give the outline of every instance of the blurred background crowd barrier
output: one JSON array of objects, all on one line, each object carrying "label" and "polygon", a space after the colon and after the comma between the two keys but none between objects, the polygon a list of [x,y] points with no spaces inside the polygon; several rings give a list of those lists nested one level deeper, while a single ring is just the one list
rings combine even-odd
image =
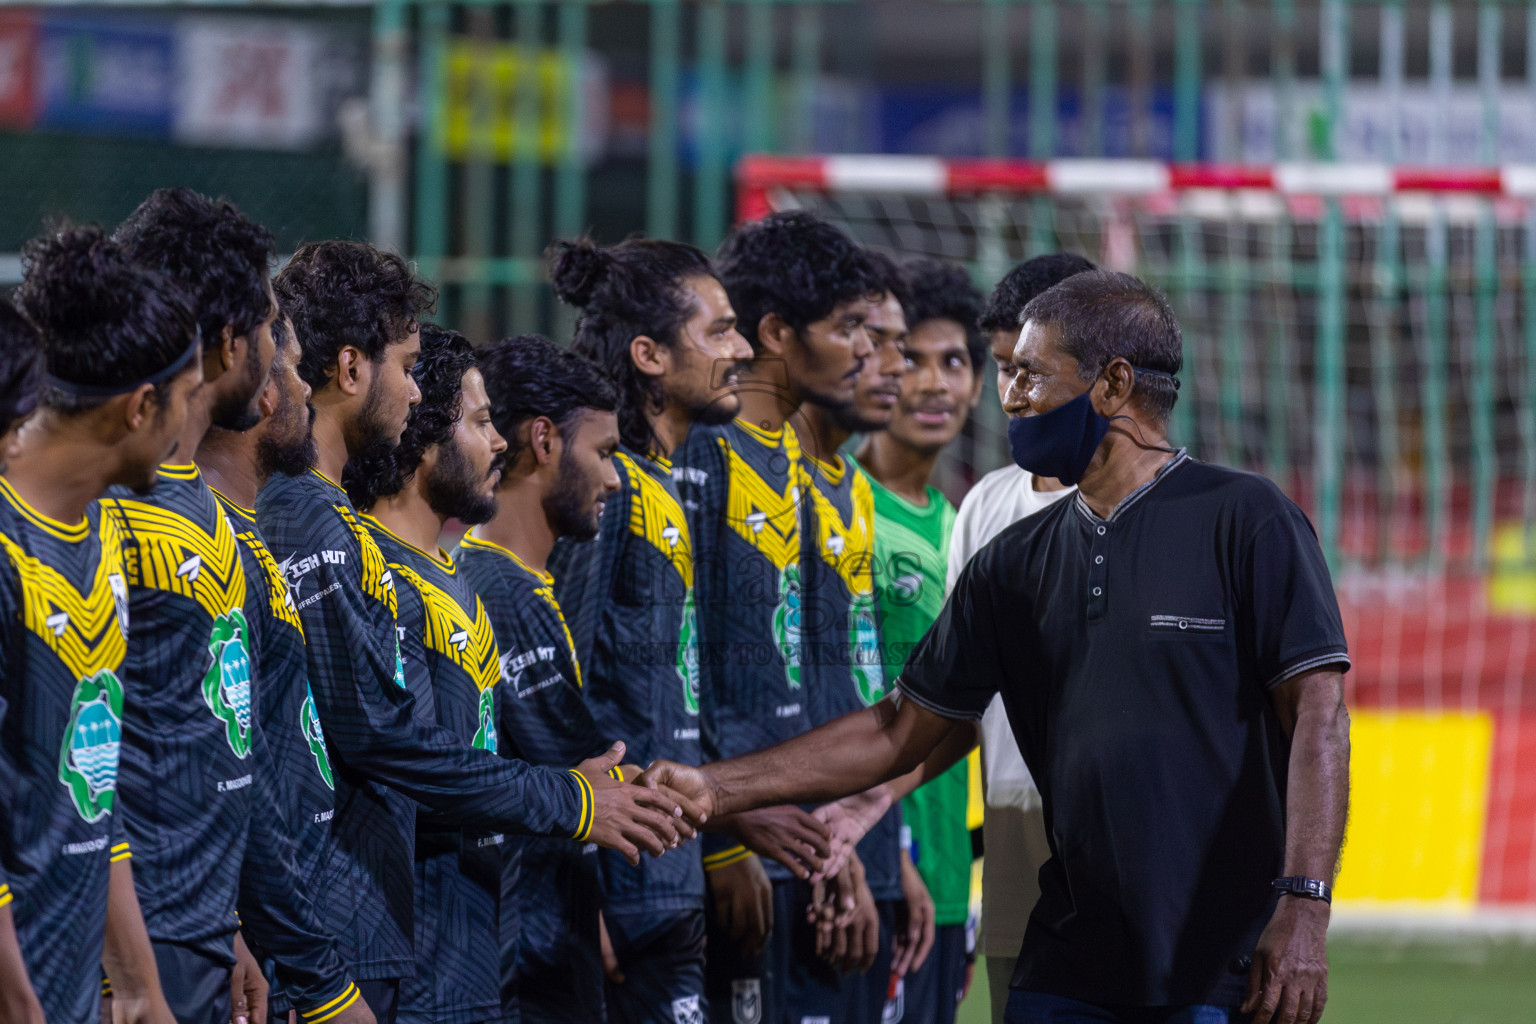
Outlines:
[{"label": "blurred background crowd barrier", "polygon": [[[1063,247],[1149,278],[1169,293],[1185,327],[1186,366],[1173,437],[1199,457],[1269,474],[1311,514],[1335,573],[1351,639],[1355,804],[1339,893],[1343,920],[1422,921],[1536,935],[1536,4],[1272,0],[992,0],[537,2],[230,3],[0,6],[0,254],[0,283],[18,278],[20,245],[52,214],[115,223],[154,187],[179,183],[231,198],[274,229],[285,252],[311,237],[363,237],[410,255],[444,289],[440,317],[478,339],[533,329],[563,338],[571,325],[543,282],[541,252],[551,238],[589,231],[609,242],[636,231],[714,246],[736,219],[796,205],[820,210],[874,246],[962,260],[985,290],[1017,259]],[[989,393],[943,471],[953,497],[1007,457],[1001,415]]]}]

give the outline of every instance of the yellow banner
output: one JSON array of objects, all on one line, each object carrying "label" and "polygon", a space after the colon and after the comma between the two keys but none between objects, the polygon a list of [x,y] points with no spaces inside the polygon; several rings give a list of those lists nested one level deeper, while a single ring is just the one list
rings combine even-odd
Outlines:
[{"label": "yellow banner", "polygon": [[[506,43],[457,38],[447,44],[444,62],[443,108],[436,120],[438,143],[450,158],[502,162],[532,158],[544,163],[554,163],[574,144],[567,115],[569,93],[575,68],[556,51],[534,50]],[[529,88],[536,93],[531,102],[534,115],[519,129],[519,105]]]}]

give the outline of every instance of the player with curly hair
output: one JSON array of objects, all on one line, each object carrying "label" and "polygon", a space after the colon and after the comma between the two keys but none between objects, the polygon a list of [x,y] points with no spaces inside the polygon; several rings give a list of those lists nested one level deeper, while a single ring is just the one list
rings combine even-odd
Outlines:
[{"label": "player with curly hair", "polygon": [[[882,291],[880,267],[846,233],[806,212],[786,212],[738,228],[721,246],[714,265],[754,354],[740,374],[741,414],[723,427],[694,427],[676,460],[698,568],[695,589],[701,645],[700,722],[705,759],[742,755],[804,732],[814,724],[817,699],[805,611],[807,597],[802,532],[816,527],[802,518],[802,499],[809,482],[800,439],[789,418],[808,401],[839,408],[852,404],[861,369],[874,351],[865,327],[870,297]],[[765,870],[728,832],[706,835],[705,863],[715,895],[707,981],[711,1003],[743,1019],[836,1013],[837,986],[826,982],[805,917],[812,884],[804,875],[770,863]],[[765,909],[752,917],[748,934],[733,937],[723,926],[721,910],[755,904]]]},{"label": "player with curly hair", "polygon": [[[128,596],[121,536],[114,520],[93,503],[110,485],[152,490],[158,464],[174,451],[202,376],[202,350],[189,297],[169,275],[137,265],[99,226],[53,229],[27,244],[17,303],[30,326],[7,308],[0,312],[0,347],[4,348],[7,462],[0,490],[0,715],[8,719],[0,733],[0,1017],[86,1024],[98,1020],[102,969],[116,988],[118,1020],[171,1022],[135,889],[131,849],[117,791],[125,712],[123,669],[127,646]],[[26,431],[17,437],[13,428],[34,404]],[[34,377],[40,349],[41,377]]]},{"label": "player with curly hair", "polygon": [[[494,753],[498,749],[494,698],[500,660],[487,611],[452,558],[437,543],[449,517],[467,524],[483,523],[496,512],[495,492],[506,444],[491,423],[489,400],[469,342],[459,333],[424,324],[421,331],[421,353],[412,371],[423,398],[411,413],[399,445],[392,453],[351,460],[342,480],[395,577],[402,662],[408,691],[432,695],[417,707],[465,743]],[[402,980],[398,1021],[414,1024],[470,1024],[497,1019],[501,1012],[499,959],[487,952],[498,949],[503,836],[482,830],[463,829],[422,807],[418,809],[414,857],[416,962],[414,976]]]}]

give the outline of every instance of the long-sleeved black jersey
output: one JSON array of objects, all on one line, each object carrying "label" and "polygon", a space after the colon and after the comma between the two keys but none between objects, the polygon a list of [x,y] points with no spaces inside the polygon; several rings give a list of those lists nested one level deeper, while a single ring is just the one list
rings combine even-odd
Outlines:
[{"label": "long-sleeved black jersey", "polygon": [[[424,807],[418,810],[414,863],[416,976],[402,981],[397,1019],[404,1024],[477,1024],[500,1016],[500,902],[503,835],[460,828]],[[375,518],[362,517],[395,575],[398,631],[406,688],[416,696],[418,709],[465,742],[487,751],[496,752],[495,686],[499,677],[499,659],[493,630],[483,606],[448,555],[431,555],[402,540]]]},{"label": "long-sleeved black jersey", "polygon": [[[272,871],[271,860],[289,856],[302,892],[312,891],[334,807],[333,785],[322,732],[307,681],[303,632],[296,605],[256,526],[254,510],[244,509],[214,491],[236,535],[247,580],[245,612],[250,631],[255,713],[271,759],[270,803],[256,807],[252,842],[244,864],[238,905],[248,940],[263,962],[272,985],[271,1006],[280,1013],[297,1006],[302,1020],[325,1020],[347,1008],[358,996],[356,985],[332,966],[340,964],[333,937],[325,934],[312,907],[303,922],[283,919],[283,908],[292,905],[279,889],[286,873]],[[254,835],[267,834],[281,849],[262,849]]]},{"label": "long-sleeved black jersey", "polygon": [[[739,419],[720,427],[693,427],[675,459],[677,478],[693,542],[701,674],[700,703],[703,752],[707,759],[722,759],[757,751],[805,732],[811,726],[811,678],[805,658],[800,504],[808,485],[797,435],[790,424],[771,432]],[[726,833],[706,833],[702,843],[705,865],[720,865],[742,854]],[[789,871],[774,863],[766,863],[770,878],[789,879]]]},{"label": "long-sleeved black jersey", "polygon": [[123,673],[131,698],[125,715],[121,795],[130,812],[127,831],[139,854],[134,877],[150,938],[188,947],[210,958],[233,964],[233,933],[241,927],[281,964],[298,1006],[307,1011],[355,992],[333,942],[320,927],[298,871],[291,823],[281,811],[275,770],[257,709],[261,684],[253,668],[254,636],[242,548],[222,506],[193,465],[161,467],[156,491],[146,497],[115,487],[101,503],[122,534],[132,628]]},{"label": "long-sleeved black jersey", "polygon": [[[688,526],[667,459],[624,448],[614,457],[622,488],[606,501],[601,533],[590,542],[559,541],[550,562],[557,597],[570,623],[585,681],[583,694],[602,735],[626,742],[626,761],[643,765],[661,757],[692,765],[700,759],[698,632],[693,590],[694,562]],[[667,913],[703,907],[704,879],[699,847],[688,846],[633,867],[616,851],[599,851],[605,908],[615,913]]]},{"label": "long-sleeved black jersey", "polygon": [[[835,455],[835,464],[808,457],[806,463],[810,483],[802,536],[807,585],[805,599],[808,669],[813,676],[811,724],[818,725],[878,702],[884,695],[885,685],[874,591],[874,497],[867,477],[847,460]],[[900,804],[894,804],[856,847],[873,897],[878,900],[902,899],[900,872]]]},{"label": "long-sleeved black jersey", "polygon": [[[482,601],[494,628],[501,661],[496,703],[502,753],[540,764],[567,768],[605,752],[611,740],[598,729],[582,696],[583,676],[571,634],[554,593],[552,576],[529,568],[512,551],[469,534],[456,552],[459,568]],[[508,987],[533,1017],[563,1000],[568,1008],[601,1007],[602,974],[597,941],[598,888],[595,845],[509,836],[504,913],[511,924],[505,934],[512,967]],[[588,1019],[580,1009],[570,1009],[570,1019]]]},{"label": "long-sleeved black jersey", "polygon": [[592,814],[591,788],[577,773],[533,766],[477,749],[418,713],[400,661],[394,574],[340,487],[314,470],[294,477],[276,476],[263,488],[257,502],[257,520],[292,593],[304,628],[309,676],[336,785],[336,803],[317,893],[324,921],[339,941],[358,979],[409,977],[413,972],[413,847],[417,800],[458,821],[462,827],[540,835],[586,836]]},{"label": "long-sleeved black jersey", "polygon": [[111,862],[130,857],[116,794],[125,694],[121,676],[128,624],[128,600],[116,525],[93,507],[83,522],[71,526],[49,519],[29,507],[4,480],[0,480],[0,906],[10,906],[28,976],[49,1022],[92,1024],[99,1018],[100,968]]}]

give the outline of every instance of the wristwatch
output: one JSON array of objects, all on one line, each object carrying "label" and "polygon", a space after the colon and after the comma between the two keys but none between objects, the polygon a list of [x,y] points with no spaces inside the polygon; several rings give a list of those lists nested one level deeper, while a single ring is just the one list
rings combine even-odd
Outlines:
[{"label": "wristwatch", "polygon": [[1287,876],[1275,880],[1270,884],[1283,895],[1292,895],[1307,899],[1316,900],[1331,904],[1331,886],[1323,881],[1303,876]]}]

